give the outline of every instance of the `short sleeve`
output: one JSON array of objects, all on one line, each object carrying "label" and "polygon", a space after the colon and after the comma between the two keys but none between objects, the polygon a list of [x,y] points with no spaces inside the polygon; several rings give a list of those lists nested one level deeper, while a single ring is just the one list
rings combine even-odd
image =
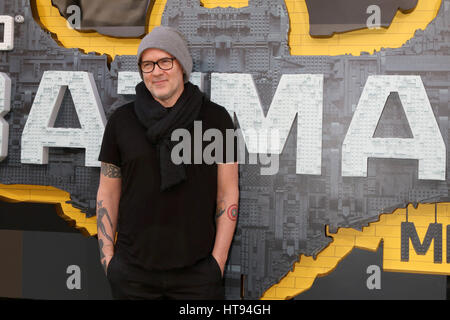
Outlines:
[{"label": "short sleeve", "polygon": [[119,148],[118,143],[116,137],[115,124],[113,114],[108,121],[106,125],[103,137],[101,148],[98,159],[99,161],[112,164],[118,167],[122,166],[121,165],[121,161]]},{"label": "short sleeve", "polygon": [[236,128],[230,115],[225,108],[221,107],[222,112],[220,114],[220,128],[219,128],[222,133],[223,138],[223,161],[217,163],[234,163],[238,161],[238,147],[237,142],[238,144],[237,133]]}]

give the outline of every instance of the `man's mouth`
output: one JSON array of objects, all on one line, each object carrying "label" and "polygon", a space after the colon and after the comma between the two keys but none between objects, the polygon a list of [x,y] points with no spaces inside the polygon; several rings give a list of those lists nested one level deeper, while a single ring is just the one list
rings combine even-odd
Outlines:
[{"label": "man's mouth", "polygon": [[164,80],[153,81],[152,84],[157,86],[160,85],[164,84],[167,80],[166,80],[162,79]]}]

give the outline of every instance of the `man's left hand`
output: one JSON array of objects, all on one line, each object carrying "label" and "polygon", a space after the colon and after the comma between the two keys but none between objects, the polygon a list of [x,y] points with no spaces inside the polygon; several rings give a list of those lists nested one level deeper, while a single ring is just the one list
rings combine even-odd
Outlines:
[{"label": "man's left hand", "polygon": [[213,254],[213,256],[219,266],[219,269],[220,267],[222,278],[224,274],[224,269],[226,261],[226,258],[220,258],[220,257]]}]

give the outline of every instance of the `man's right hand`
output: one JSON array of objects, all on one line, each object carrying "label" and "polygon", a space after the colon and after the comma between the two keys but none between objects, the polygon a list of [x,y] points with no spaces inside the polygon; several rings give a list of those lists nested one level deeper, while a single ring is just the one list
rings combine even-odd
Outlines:
[{"label": "man's right hand", "polygon": [[103,265],[102,263],[104,270],[106,276],[107,274],[108,267],[110,262],[113,257],[112,255],[110,256],[106,256],[103,261]]}]

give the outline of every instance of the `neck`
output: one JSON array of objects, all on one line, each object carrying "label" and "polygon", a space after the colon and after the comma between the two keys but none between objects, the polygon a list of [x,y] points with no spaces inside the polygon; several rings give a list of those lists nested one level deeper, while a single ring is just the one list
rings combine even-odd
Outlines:
[{"label": "neck", "polygon": [[162,105],[162,106],[166,108],[170,108],[174,106],[179,97],[179,96],[175,98],[177,99],[172,99],[162,100],[155,97],[153,98],[158,102]]}]

